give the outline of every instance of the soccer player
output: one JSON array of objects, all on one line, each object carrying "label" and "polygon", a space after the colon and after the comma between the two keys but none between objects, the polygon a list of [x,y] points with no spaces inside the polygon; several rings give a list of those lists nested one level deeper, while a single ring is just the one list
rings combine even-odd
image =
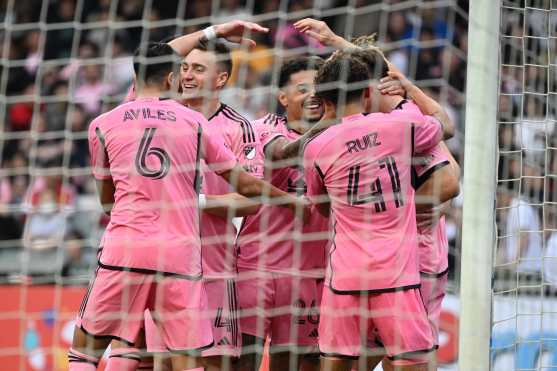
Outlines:
[{"label": "soccer player", "polygon": [[[329,128],[307,144],[304,153],[304,167],[308,189],[307,195],[325,215],[332,214],[334,235],[321,310],[319,347],[322,354],[322,368],[332,370],[349,370],[353,359],[357,359],[362,348],[382,347],[392,361],[388,366],[396,366],[403,370],[427,370],[429,354],[433,348],[432,332],[420,297],[416,221],[413,189],[411,185],[411,162],[414,151],[423,152],[433,148],[444,137],[453,135],[451,126],[417,112],[365,113],[375,107],[376,92],[368,88],[370,78],[369,65],[349,53],[339,52],[327,61],[316,76],[317,94],[325,101],[325,117],[343,115],[341,124]],[[375,67],[380,71],[386,69],[384,60],[376,56]]]},{"label": "soccer player", "polygon": [[[244,37],[245,32],[266,32],[267,29],[250,22],[235,21],[213,26],[204,32],[197,32],[181,37],[179,48],[174,40],[169,43],[183,55],[180,72],[181,103],[190,108],[203,114],[209,122],[204,129],[211,135],[221,137],[224,146],[231,150],[242,167],[252,175],[262,179],[263,173],[263,160],[259,143],[251,123],[234,109],[220,101],[219,94],[226,84],[232,71],[232,62],[229,48],[217,38],[225,38],[229,41],[245,43],[253,46],[253,41]],[[241,350],[241,338],[236,310],[237,304],[235,277],[236,273],[236,260],[233,245],[237,230],[231,222],[231,216],[241,216],[244,210],[252,211],[258,209],[256,205],[237,195],[231,193],[230,185],[219,176],[213,172],[202,162],[202,184],[201,205],[205,212],[201,213],[202,261],[204,275],[203,279],[208,296],[208,305],[207,314],[211,320],[215,346],[202,352],[203,360],[207,369],[221,369],[225,363],[231,364],[229,357],[239,357]],[[147,323],[147,345],[149,350],[165,351],[160,346],[160,337],[152,331],[152,323]],[[222,196],[228,207],[222,207],[222,202],[211,208]]]},{"label": "soccer player", "polygon": [[[448,272],[448,244],[445,227],[445,218],[442,214],[438,221],[432,221],[432,213],[435,208],[457,196],[459,192],[460,168],[444,143],[441,143],[426,153],[416,154],[413,163],[413,185],[416,191],[416,208],[418,223],[420,272],[421,282],[420,290],[433,331],[435,346],[438,347],[439,321],[442,301],[445,295]],[[382,93],[379,97],[379,111],[390,112],[394,109],[415,111],[419,109],[422,113],[436,116],[441,122],[450,120],[440,105],[426,95],[390,63],[388,75],[382,76],[381,83],[374,87]],[[370,51],[382,54],[380,50],[370,43],[370,37],[359,37],[351,43],[333,33],[324,22],[311,19],[305,19],[295,24],[299,29],[329,46],[342,49],[358,46]],[[376,365],[370,365],[372,370]]]},{"label": "soccer player", "polygon": [[[213,40],[212,42],[201,42],[182,61],[180,75],[183,104],[203,114],[209,120],[208,130],[223,138],[224,145],[232,151],[241,166],[249,173],[258,178],[263,178],[263,162],[261,146],[252,124],[237,111],[220,101],[219,94],[226,84],[231,74],[232,64],[229,48],[222,42]],[[207,364],[220,370],[225,361],[230,364],[230,357],[239,357],[242,349],[241,335],[237,315],[238,308],[235,278],[237,269],[234,243],[237,231],[230,218],[234,216],[242,216],[242,209],[236,210],[229,208],[228,212],[212,214],[208,208],[201,216],[201,229],[204,277],[204,281],[209,300],[209,314],[213,324],[213,334],[217,346],[203,352]],[[230,185],[213,172],[204,167],[202,191],[209,200],[213,196],[226,195],[231,192]]]},{"label": "soccer player", "polygon": [[[310,222],[305,226],[297,225],[294,219],[277,206],[265,205],[259,208],[257,214],[245,217],[237,241],[238,250],[239,300],[242,311],[240,321],[245,346],[240,362],[241,370],[258,370],[260,365],[260,358],[255,354],[254,345],[262,346],[266,338],[270,337],[270,370],[296,369],[304,353],[317,353],[317,330],[319,315],[318,310],[321,292],[319,284],[323,279],[325,260],[325,250],[328,240],[328,219],[316,212],[311,214]],[[320,100],[314,96],[313,80],[323,61],[320,57],[298,57],[284,63],[280,71],[278,100],[285,110],[286,116],[269,114],[255,122],[255,127],[264,150],[266,161],[266,178],[275,186],[294,195],[305,195],[305,183],[300,166],[299,150],[304,141],[315,129],[315,124],[323,116],[323,107]],[[312,364],[306,363],[306,369]],[[316,368],[319,362],[314,362]]]},{"label": "soccer player", "polygon": [[179,57],[169,44],[155,43],[147,45],[145,57],[135,59],[137,100],[119,106],[95,119],[88,130],[93,171],[103,207],[112,217],[103,238],[98,260],[98,268],[80,309],[69,354],[70,370],[95,370],[100,354],[112,339],[133,348],[144,322],[144,310],[149,309],[159,327],[165,347],[170,350],[173,370],[183,370],[199,364],[193,354],[213,344],[210,321],[203,316],[207,300],[202,281],[198,212],[199,162],[203,158],[209,166],[226,180],[235,179],[237,191],[247,197],[260,196],[265,187],[268,198],[282,198],[284,207],[296,210],[304,206],[301,201],[251,176],[238,166],[235,157],[217,138],[210,137],[202,130],[207,121],[202,115],[167,97],[176,79]]}]

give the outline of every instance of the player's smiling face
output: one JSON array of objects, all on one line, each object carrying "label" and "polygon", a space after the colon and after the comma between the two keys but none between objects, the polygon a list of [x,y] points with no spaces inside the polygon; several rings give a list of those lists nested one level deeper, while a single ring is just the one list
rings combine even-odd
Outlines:
[{"label": "player's smiling face", "polygon": [[211,96],[213,92],[221,88],[226,83],[226,79],[223,80],[223,73],[218,71],[217,57],[214,53],[200,50],[195,48],[183,59],[180,70],[180,84],[184,100]]},{"label": "player's smiling face", "polygon": [[285,107],[287,115],[289,121],[298,121],[303,120],[309,122],[316,122],[322,117],[324,110],[323,104],[319,98],[315,97],[314,85],[313,81],[317,72],[316,70],[305,70],[292,74],[288,83],[281,91],[279,98],[281,104]]}]

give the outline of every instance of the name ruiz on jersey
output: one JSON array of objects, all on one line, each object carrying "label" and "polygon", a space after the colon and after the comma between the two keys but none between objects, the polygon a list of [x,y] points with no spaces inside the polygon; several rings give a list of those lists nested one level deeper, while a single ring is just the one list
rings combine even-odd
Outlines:
[{"label": "name ruiz on jersey", "polygon": [[362,151],[381,145],[381,142],[378,141],[378,132],[372,132],[360,138],[346,142],[345,144],[349,153]]}]

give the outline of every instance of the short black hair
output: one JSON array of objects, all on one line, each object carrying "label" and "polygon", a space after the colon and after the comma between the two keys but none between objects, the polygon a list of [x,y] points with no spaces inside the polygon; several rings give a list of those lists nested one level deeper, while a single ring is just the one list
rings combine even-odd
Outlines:
[{"label": "short black hair", "polygon": [[177,71],[180,61],[180,57],[169,44],[158,42],[150,42],[144,46],[146,47],[139,47],[134,55],[134,69],[137,81],[142,81],[146,83],[159,83],[165,80],[172,71]]},{"label": "short black hair", "polygon": [[280,70],[278,86],[281,88],[288,84],[292,75],[299,72],[303,71],[312,70],[319,70],[324,62],[322,58],[315,56],[303,56],[288,60],[283,64]]},{"label": "short black hair", "polygon": [[223,42],[218,40],[214,40],[208,41],[203,38],[198,43],[194,49],[197,49],[202,51],[215,53],[217,57],[217,62],[228,75],[230,77],[233,69],[233,65],[230,48]]},{"label": "short black hair", "polygon": [[315,78],[316,94],[319,98],[329,101],[336,105],[340,103],[340,99],[343,98],[345,103],[360,99],[364,90],[368,85],[371,76],[367,64],[360,58],[354,58],[351,51],[345,51],[337,52],[325,62],[318,72]]}]

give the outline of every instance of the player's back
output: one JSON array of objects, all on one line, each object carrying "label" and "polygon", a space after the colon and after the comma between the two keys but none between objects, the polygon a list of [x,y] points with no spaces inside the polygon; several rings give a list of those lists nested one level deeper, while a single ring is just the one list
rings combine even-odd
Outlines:
[{"label": "player's back", "polygon": [[[111,219],[103,238],[100,262],[108,266],[127,267],[177,273],[189,276],[201,275],[196,182],[197,182],[200,150],[200,124],[204,118],[198,113],[184,107],[172,100],[160,100],[156,98],[139,98],[132,102],[123,104],[94,120],[89,130],[89,134],[96,177],[101,179],[111,177],[115,186],[115,202],[111,214]],[[94,158],[105,156],[105,161]]]},{"label": "player's back", "polygon": [[[417,145],[420,149],[433,147],[441,138],[441,125],[425,122],[422,115],[400,112],[389,114],[375,113],[366,115],[360,114],[345,117],[341,123],[326,130],[306,146],[306,168],[312,165],[330,197],[333,220],[334,245],[330,253],[331,258],[329,275],[331,288],[341,291],[384,290],[413,286],[419,284],[414,194],[411,184],[411,157]],[[308,191],[313,197],[321,191],[314,188],[316,182],[308,179]]]}]

